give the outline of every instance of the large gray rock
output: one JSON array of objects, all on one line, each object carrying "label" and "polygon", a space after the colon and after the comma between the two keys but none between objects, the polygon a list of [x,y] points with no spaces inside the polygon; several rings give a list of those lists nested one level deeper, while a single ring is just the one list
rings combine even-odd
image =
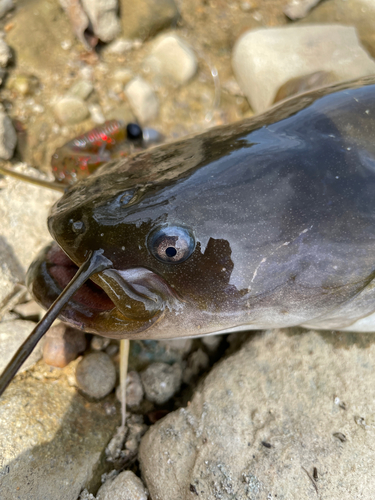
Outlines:
[{"label": "large gray rock", "polygon": [[232,64],[238,82],[254,111],[258,113],[262,112],[272,105],[279,88],[291,79],[302,77],[318,72],[324,72],[332,76],[333,81],[344,81],[375,73],[375,63],[361,46],[358,39],[354,28],[326,24],[328,25],[295,26],[256,30],[245,33],[237,42],[233,51]]},{"label": "large gray rock", "polygon": [[95,490],[100,484],[100,475],[106,471],[103,451],[118,424],[119,411],[116,416],[109,415],[105,408],[112,404],[112,399],[98,403],[89,403],[64,381],[64,376],[58,377],[59,371],[52,380],[46,381],[40,372],[36,372],[40,381],[32,377],[16,380],[8,388],[0,400],[0,499],[5,500],[77,500],[81,490],[86,487],[90,490]]},{"label": "large gray rock", "polygon": [[374,400],[375,336],[336,332],[300,332],[296,329],[288,331],[275,330],[256,335],[235,354],[217,365],[210,373],[197,391],[188,407],[172,413],[149,429],[141,442],[140,457],[142,473],[151,497],[159,500],[218,499],[224,500],[309,499],[325,498],[332,500],[373,499],[375,487],[374,469],[375,465]]}]

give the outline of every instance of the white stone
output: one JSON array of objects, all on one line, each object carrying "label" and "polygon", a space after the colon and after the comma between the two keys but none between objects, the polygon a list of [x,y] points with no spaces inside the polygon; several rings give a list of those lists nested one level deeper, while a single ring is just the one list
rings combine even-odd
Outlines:
[{"label": "white stone", "polygon": [[93,83],[87,80],[80,80],[76,82],[75,82],[69,90],[68,93],[71,97],[72,96],[85,100],[90,96],[94,89]]},{"label": "white stone", "polygon": [[325,71],[334,75],[336,81],[350,80],[375,73],[375,63],[361,46],[359,42],[354,28],[337,25],[305,25],[268,29],[261,29],[248,32],[241,36],[234,47],[232,59],[233,69],[239,84],[255,112],[260,113],[270,107],[279,88],[291,79],[308,75],[320,71]]},{"label": "white stone", "polygon": [[120,31],[120,21],[117,15],[118,9],[118,0],[82,0],[83,7],[91,22],[95,35],[104,42],[112,41]]},{"label": "white stone", "polygon": [[54,112],[57,118],[62,124],[67,125],[71,125],[79,123],[85,120],[89,115],[89,110],[87,106],[84,101],[80,98],[72,96],[67,96],[60,99],[54,106]]},{"label": "white stone", "polygon": [[131,108],[135,115],[141,123],[144,123],[155,119],[159,111],[159,105],[158,100],[151,86],[141,77],[136,77],[127,84],[124,89],[129,101]]},{"label": "white stone", "polygon": [[197,59],[193,51],[179,36],[172,34],[163,35],[162,34],[156,39],[152,47],[150,56],[146,59],[146,65],[155,73],[166,79],[172,79],[175,83],[180,84],[186,83],[195,75],[198,66]]}]

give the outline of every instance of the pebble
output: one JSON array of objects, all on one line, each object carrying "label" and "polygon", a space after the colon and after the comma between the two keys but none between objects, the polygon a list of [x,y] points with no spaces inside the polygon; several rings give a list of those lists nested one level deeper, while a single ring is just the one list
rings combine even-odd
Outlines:
[{"label": "pebble", "polygon": [[0,159],[3,159],[7,160],[12,158],[14,153],[15,148],[17,143],[17,135],[11,120],[4,111],[0,111]]},{"label": "pebble", "polygon": [[98,399],[102,398],[109,394],[114,389],[116,380],[116,369],[110,357],[105,352],[95,352],[89,354],[82,358],[76,369],[76,380],[78,388],[82,390],[86,394],[91,397]]},{"label": "pebble", "polygon": [[[131,408],[136,407],[140,405],[142,401],[144,396],[144,392],[140,376],[137,371],[131,371],[127,373],[126,384],[126,403],[127,407]],[[121,402],[121,388],[119,385],[116,390],[116,395],[117,399]]]},{"label": "pebble", "polygon": [[131,39],[140,39],[144,40],[153,36],[162,30],[175,25],[179,18],[179,10],[174,0],[140,0],[136,2],[129,0],[120,0],[120,11],[127,14],[121,16],[122,32],[124,38]]},{"label": "pebble", "polygon": [[76,97],[82,100],[86,100],[90,95],[93,92],[94,88],[93,83],[87,80],[80,80],[76,82],[75,82],[69,90],[68,93],[71,96]]},{"label": "pebble", "polygon": [[1,0],[0,3],[0,18],[3,18],[8,12],[14,8],[13,0]]},{"label": "pebble", "polygon": [[187,384],[190,383],[193,378],[199,375],[202,371],[207,369],[209,365],[209,357],[202,349],[198,349],[191,354],[187,360],[187,364],[183,372],[183,382]]},{"label": "pebble", "polygon": [[96,351],[101,351],[106,349],[110,343],[111,339],[97,335],[93,335],[92,339],[91,340],[91,348]]},{"label": "pebble", "polygon": [[233,49],[232,60],[233,69],[239,84],[254,111],[259,113],[271,106],[280,87],[289,80],[322,71],[335,75],[335,81],[344,81],[375,73],[375,63],[360,45],[354,28],[337,25],[308,25],[256,30],[248,32],[241,36]]},{"label": "pebble", "polygon": [[91,27],[95,35],[103,42],[110,42],[118,35],[121,29],[120,21],[117,15],[118,9],[118,0],[81,0],[84,9],[90,21]]},{"label": "pebble", "polygon": [[36,76],[28,74],[19,74],[9,79],[9,82],[7,82],[7,87],[13,90],[23,96],[29,96],[34,94],[36,90],[40,87],[40,83],[38,78]]},{"label": "pebble", "polygon": [[126,423],[125,427],[118,427],[115,433],[105,450],[106,460],[114,464],[117,469],[127,467],[136,461],[140,440],[147,430],[148,426],[144,422],[142,415],[132,414],[127,413]]},{"label": "pebble", "polygon": [[107,480],[100,488],[97,494],[96,500],[148,500],[148,493],[141,480],[132,471],[128,470],[121,473],[111,480]]},{"label": "pebble", "polygon": [[302,25],[306,24],[337,23],[344,25],[351,26],[355,28],[362,45],[370,54],[374,59],[375,55],[375,43],[374,30],[375,2],[372,0],[331,0],[328,2],[323,1],[312,10],[304,19],[299,22]]},{"label": "pebble", "polygon": [[115,81],[121,82],[121,83],[125,84],[129,82],[133,77],[134,76],[132,71],[126,68],[120,68],[122,69],[118,69],[111,74],[111,78]]},{"label": "pebble", "polygon": [[42,307],[33,300],[20,304],[19,304],[13,308],[13,311],[19,315],[22,319],[27,320],[34,321],[38,322],[41,318],[45,311]]},{"label": "pebble", "polygon": [[141,373],[141,379],[145,391],[146,399],[160,405],[168,401],[180,388],[182,377],[182,371],[181,366],[177,363],[173,364],[172,366],[165,363],[152,363],[146,370]]},{"label": "pebble", "polygon": [[105,352],[106,352],[108,356],[112,357],[118,353],[119,349],[119,344],[117,343],[111,343],[105,348]]},{"label": "pebble", "polygon": [[139,40],[133,40],[122,38],[118,38],[115,40],[106,47],[106,52],[113,54],[124,54],[130,51],[131,50],[139,48],[142,44],[143,43]]},{"label": "pebble", "polygon": [[145,127],[143,130],[143,142],[146,146],[147,147],[151,145],[156,144],[163,142],[164,138],[163,134],[162,134],[158,131],[154,129],[149,127]]},{"label": "pebble", "polygon": [[103,124],[105,121],[105,117],[101,108],[100,104],[94,103],[90,103],[92,104],[88,104],[88,107],[90,114],[91,119],[94,123],[99,124]]},{"label": "pebble", "polygon": [[87,106],[83,100],[77,97],[67,96],[62,98],[55,104],[53,109],[56,117],[62,125],[71,125],[79,123],[83,121],[89,117],[89,110]]},{"label": "pebble", "polygon": [[158,75],[164,80],[171,80],[177,84],[181,85],[185,84],[195,76],[198,66],[197,59],[193,51],[178,35],[172,34],[162,34],[156,39],[152,46],[150,56],[146,59],[145,64],[150,68],[152,72]]},{"label": "pebble", "polygon": [[126,85],[124,90],[129,100],[130,105],[135,115],[141,123],[145,123],[154,119],[157,117],[159,110],[159,105],[158,100],[151,86],[141,77],[135,77]]},{"label": "pebble", "polygon": [[[12,321],[4,321],[0,323],[0,373],[3,371],[21,345],[30,334],[35,327],[35,323],[30,321],[18,320],[14,320]],[[23,372],[35,364],[41,357],[41,348],[38,344],[30,356],[29,356],[20,369],[19,372]]]},{"label": "pebble", "polygon": [[142,475],[151,498],[161,500],[181,498],[218,499],[292,499],[307,500],[326,498],[331,500],[370,499],[374,497],[375,479],[373,472],[375,466],[373,420],[375,386],[373,382],[375,367],[375,344],[373,334],[355,334],[351,332],[321,332],[290,329],[262,332],[249,338],[240,351],[217,364],[199,386],[188,406],[171,413],[151,427],[141,441],[139,456]]},{"label": "pebble", "polygon": [[87,489],[84,489],[81,493],[78,500],[96,500],[95,496],[93,494],[89,493]]},{"label": "pebble", "polygon": [[0,67],[5,68],[10,60],[12,56],[11,50],[7,44],[4,40],[0,38]]},{"label": "pebble", "polygon": [[44,336],[43,351],[43,359],[45,363],[51,366],[62,368],[68,365],[72,361],[77,358],[78,354],[83,352],[86,348],[87,344],[86,337],[84,333],[74,328],[68,326],[63,323],[59,323],[59,324],[50,328]]},{"label": "pebble", "polygon": [[284,14],[290,18],[291,20],[295,20],[303,18],[307,15],[310,10],[318,4],[322,0],[291,0],[283,9]]},{"label": "pebble", "polygon": [[223,339],[223,335],[218,334],[220,335],[209,335],[201,338],[202,343],[205,345],[210,352],[214,352],[218,348],[221,343]]}]

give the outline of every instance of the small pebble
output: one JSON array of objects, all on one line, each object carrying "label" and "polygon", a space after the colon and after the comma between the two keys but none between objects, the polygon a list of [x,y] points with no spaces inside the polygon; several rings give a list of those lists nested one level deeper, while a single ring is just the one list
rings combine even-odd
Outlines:
[{"label": "small pebble", "polygon": [[98,399],[103,398],[112,391],[115,386],[116,378],[116,372],[115,367],[110,357],[105,352],[95,352],[87,355],[81,360],[76,369],[76,380],[78,388],[82,390],[86,394],[91,397]]},{"label": "small pebble", "polygon": [[14,7],[13,0],[0,0],[0,18],[2,18]]},{"label": "small pebble", "polygon": [[107,356],[113,357],[119,350],[119,345],[116,343],[110,343],[106,349],[105,348],[105,352],[109,355]]},{"label": "small pebble", "polygon": [[40,84],[39,80],[36,76],[27,74],[20,74],[13,77],[9,79],[9,83],[7,83],[7,87],[12,90],[13,90],[23,96],[28,96],[34,94],[37,89],[39,88]]},{"label": "small pebble", "polygon": [[12,56],[11,51],[9,47],[4,40],[0,38],[0,67],[6,67],[8,63]]},{"label": "small pebble", "polygon": [[83,100],[86,100],[90,95],[93,92],[94,88],[93,84],[89,81],[85,80],[79,80],[69,89],[68,94],[71,96],[76,97]]},{"label": "small pebble", "polygon": [[176,363],[171,366],[165,363],[152,363],[146,370],[141,373],[141,378],[147,399],[157,404],[162,404],[169,400],[180,388],[182,377],[182,370],[180,365]]},{"label": "small pebble", "polygon": [[[143,387],[141,381],[139,374],[135,371],[131,371],[127,374],[126,383],[126,401],[127,407],[132,408],[140,405],[143,399],[144,393]],[[121,388],[119,385],[116,390],[116,395],[117,399],[121,402]]]},{"label": "small pebble", "polygon": [[105,482],[100,488],[97,494],[97,500],[148,500],[148,493],[140,478],[135,475],[132,471],[127,470],[121,473],[113,479]]},{"label": "small pebble", "polygon": [[0,111],[0,159],[4,159],[7,160],[12,158],[13,156],[17,141],[17,135],[11,120],[4,111]]},{"label": "small pebble", "polygon": [[143,129],[143,140],[144,144],[148,146],[154,144],[160,143],[164,140],[164,136],[158,131],[152,128],[147,127]]},{"label": "small pebble", "polygon": [[121,426],[117,428],[116,432],[108,444],[105,450],[106,458],[107,456],[107,461],[113,462],[119,457],[124,444],[125,439],[128,433],[128,426],[122,427]]},{"label": "small pebble", "polygon": [[66,96],[59,100],[54,106],[54,112],[56,117],[61,124],[67,125],[71,125],[79,123],[83,121],[89,117],[89,110],[87,106],[82,99],[76,97],[70,96]]},{"label": "small pebble", "polygon": [[189,338],[183,338],[181,339],[165,340],[159,341],[160,346],[161,345],[165,345],[165,347],[177,352],[184,356],[186,355],[191,351],[193,343],[193,339]]},{"label": "small pebble", "polygon": [[127,84],[134,76],[132,72],[128,69],[122,68],[124,69],[121,69],[115,70],[111,76],[111,79],[114,81],[119,82],[123,84]]},{"label": "small pebble", "polygon": [[102,111],[102,109],[100,105],[96,103],[91,103],[93,104],[88,104],[88,108],[90,113],[91,119],[94,123],[99,124],[103,124],[105,121],[105,117]]},{"label": "small pebble", "polygon": [[118,35],[121,29],[120,25],[120,21],[117,14],[118,12],[118,0],[81,0],[85,12],[89,18],[92,29],[95,35],[103,42],[110,42]]},{"label": "small pebble", "polygon": [[304,18],[312,8],[316,6],[321,0],[291,0],[283,9],[284,14],[290,18],[291,20],[295,20]]},{"label": "small pebble", "polygon": [[148,39],[152,37],[157,33],[171,26],[175,26],[180,16],[178,8],[174,0],[138,0],[136,3],[128,0],[122,0],[121,4],[124,9],[121,16],[122,30],[124,38],[133,39]]},{"label": "small pebble", "polygon": [[41,317],[45,310],[40,306],[33,300],[30,301],[25,303],[19,304],[13,308],[13,311],[26,320],[35,321],[40,321]]},{"label": "small pebble", "polygon": [[223,335],[208,335],[210,336],[202,337],[201,339],[203,344],[207,347],[210,352],[214,352],[218,347],[222,341],[223,339]]},{"label": "small pebble", "polygon": [[160,35],[155,41],[152,48],[150,56],[146,59],[146,65],[155,73],[166,79],[171,79],[176,83],[181,85],[187,83],[196,73],[198,66],[197,60],[195,55],[191,48],[178,36],[173,35]]},{"label": "small pebble", "polygon": [[116,54],[123,54],[139,47],[142,43],[141,41],[137,40],[133,40],[122,38],[118,38],[115,40],[106,47],[106,51],[109,53]]},{"label": "small pebble", "polygon": [[96,500],[94,495],[90,493],[89,493],[87,489],[84,489],[81,493],[78,500]]},{"label": "small pebble", "polygon": [[184,369],[183,376],[183,382],[188,383],[196,376],[202,371],[208,368],[209,364],[209,357],[202,349],[198,349],[198,350],[194,352],[190,355],[188,359],[186,368]]},{"label": "small pebble", "polygon": [[110,339],[102,336],[95,335],[92,337],[91,344],[91,348],[96,351],[100,351],[105,350],[108,346],[110,342]]},{"label": "small pebble", "polygon": [[151,86],[141,77],[136,77],[127,84],[124,90],[129,100],[130,105],[134,113],[140,122],[142,123],[153,120],[158,115],[159,109],[159,105],[158,100]]},{"label": "small pebble", "polygon": [[43,360],[49,365],[56,367],[62,368],[68,365],[72,361],[77,358],[78,354],[82,352],[86,349],[87,341],[84,333],[74,328],[66,326],[63,322],[59,324],[51,327],[46,333],[43,348]]}]

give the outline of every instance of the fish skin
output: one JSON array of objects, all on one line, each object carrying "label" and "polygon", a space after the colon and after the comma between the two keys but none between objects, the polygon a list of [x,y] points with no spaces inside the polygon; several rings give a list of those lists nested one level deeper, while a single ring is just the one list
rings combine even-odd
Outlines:
[{"label": "fish skin", "polygon": [[[375,276],[375,137],[375,79],[369,78],[299,96],[281,104],[263,115],[231,125],[217,128],[193,138],[162,146],[128,158],[111,162],[87,179],[70,188],[52,210],[48,223],[51,234],[67,255],[79,266],[86,258],[89,251],[102,248],[116,271],[139,270],[139,279],[129,283],[134,293],[132,299],[118,291],[117,284],[102,272],[92,279],[102,287],[117,307],[94,313],[80,304],[69,304],[62,317],[84,330],[115,338],[163,338],[201,335],[234,329],[258,329],[299,325],[332,329],[355,329],[356,321],[375,312],[375,294],[373,281]],[[148,247],[147,237],[155,228],[166,224],[186,227],[194,233],[196,245],[191,257],[179,264],[163,263],[154,258]],[[47,291],[48,265],[45,252],[33,265],[28,277],[36,299],[46,307],[52,298]],[[153,294],[160,295],[159,306],[152,311],[152,299],[139,292],[141,286],[146,289],[153,281]],[[72,223],[83,222],[85,229],[81,234],[74,233]],[[366,327],[368,331],[375,331],[375,324]]]}]

